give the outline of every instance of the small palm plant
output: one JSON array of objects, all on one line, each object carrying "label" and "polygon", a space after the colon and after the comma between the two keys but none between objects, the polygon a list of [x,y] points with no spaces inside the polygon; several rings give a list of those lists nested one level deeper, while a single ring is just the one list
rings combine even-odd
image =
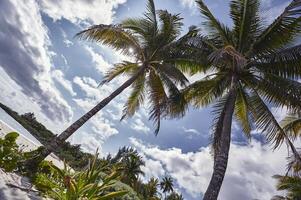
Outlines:
[{"label": "small palm plant", "polygon": [[208,188],[204,195],[204,200],[216,200],[218,196],[226,171],[231,140],[231,128],[233,116],[238,120],[247,138],[251,138],[251,129],[256,128],[266,134],[267,141],[272,142],[276,148],[286,141],[299,160],[300,158],[292,142],[275,118],[269,109],[269,105],[280,106],[287,106],[289,110],[301,110],[301,83],[295,80],[301,77],[301,46],[293,46],[292,43],[300,33],[301,17],[301,0],[294,0],[286,7],[281,15],[271,24],[267,26],[262,23],[259,12],[260,0],[230,0],[230,15],[235,25],[231,29],[215,18],[205,3],[201,0],[196,0],[199,9],[204,18],[203,23],[205,32],[186,41],[187,48],[181,50],[185,54],[190,45],[193,51],[199,51],[198,61],[205,64],[201,67],[190,66],[182,69],[184,71],[200,72],[205,73],[205,77],[189,86],[183,90],[188,100],[197,107],[207,106],[214,103],[213,112],[215,116],[213,134],[214,170]]},{"label": "small palm plant", "polygon": [[132,116],[146,99],[150,105],[150,119],[156,123],[156,128],[155,133],[158,133],[160,126],[160,118],[162,114],[162,107],[169,97],[173,97],[179,100],[177,106],[186,105],[181,102],[180,93],[177,86],[184,86],[189,82],[181,71],[175,67],[175,63],[186,65],[183,58],[179,63],[180,57],[173,57],[168,54],[169,50],[180,34],[182,23],[182,18],[177,14],[171,14],[165,10],[156,10],[153,0],[148,0],[147,5],[147,10],[144,14],[144,18],[130,18],[123,21],[119,24],[107,25],[102,24],[93,26],[77,34],[77,37],[111,47],[130,57],[133,61],[124,61],[114,65],[114,67],[107,72],[101,84],[108,83],[117,77],[124,75],[130,77],[110,95],[99,103],[93,108],[65,130],[47,147],[35,158],[27,163],[29,164],[39,162],[52,152],[53,149],[59,148],[61,141],[65,141],[68,138],[92,117],[96,114],[127,88],[132,86],[132,91],[124,107],[124,113],[122,118]]}]

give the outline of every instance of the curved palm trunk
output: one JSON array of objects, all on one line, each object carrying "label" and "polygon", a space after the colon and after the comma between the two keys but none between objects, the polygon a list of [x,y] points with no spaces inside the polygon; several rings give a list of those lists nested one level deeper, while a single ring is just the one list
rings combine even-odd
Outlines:
[{"label": "curved palm trunk", "polygon": [[141,75],[142,75],[146,67],[146,64],[139,69],[139,71],[135,74],[112,93],[107,97],[104,99],[88,112],[71,125],[64,131],[53,140],[52,143],[46,146],[42,147],[42,148],[38,154],[38,155],[33,158],[34,159],[29,159],[27,162],[28,166],[33,167],[35,167],[51,153],[58,149],[66,139],[67,139],[76,131],[103,108],[108,104],[123,91],[127,88]]},{"label": "curved palm trunk", "polygon": [[228,99],[225,107],[218,121],[221,123],[220,130],[218,127],[215,134],[220,134],[220,139],[216,151],[215,149],[213,173],[208,187],[204,195],[203,200],[217,200],[218,196],[225,174],[227,166],[230,147],[231,137],[231,132],[232,120],[235,104],[237,94],[236,90],[233,86],[229,93]]}]

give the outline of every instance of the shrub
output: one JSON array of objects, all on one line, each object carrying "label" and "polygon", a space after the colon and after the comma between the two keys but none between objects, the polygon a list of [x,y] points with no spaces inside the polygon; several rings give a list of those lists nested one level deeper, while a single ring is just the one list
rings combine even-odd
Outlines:
[{"label": "shrub", "polygon": [[17,137],[18,139],[19,134],[15,132],[9,132],[4,138],[0,138],[0,167],[4,169],[5,171],[10,172],[17,170],[18,167],[23,158],[22,153],[19,149],[17,144],[16,143]]}]

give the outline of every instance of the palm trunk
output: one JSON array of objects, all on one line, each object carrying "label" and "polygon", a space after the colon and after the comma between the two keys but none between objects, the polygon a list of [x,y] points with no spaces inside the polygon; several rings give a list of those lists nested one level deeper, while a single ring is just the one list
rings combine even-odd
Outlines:
[{"label": "palm trunk", "polygon": [[107,97],[104,99],[88,112],[71,125],[69,127],[53,140],[51,144],[44,146],[38,154],[38,155],[34,157],[34,158],[27,161],[29,167],[30,166],[31,167],[36,166],[43,160],[51,153],[60,148],[64,141],[66,140],[76,131],[103,108],[108,104],[123,91],[127,88],[145,71],[146,65],[143,65],[139,70],[136,74],[135,74],[112,93]]},{"label": "palm trunk", "polygon": [[[203,200],[217,200],[220,189],[222,185],[226,170],[228,161],[229,149],[230,151],[231,133],[232,119],[234,111],[235,103],[236,98],[237,94],[235,86],[233,86],[229,93],[228,99],[225,107],[221,115],[219,120],[222,126],[218,130],[217,128],[215,134],[220,134],[220,139],[217,147],[215,150],[213,172],[209,185],[204,195]],[[216,133],[219,131],[221,133]]]}]

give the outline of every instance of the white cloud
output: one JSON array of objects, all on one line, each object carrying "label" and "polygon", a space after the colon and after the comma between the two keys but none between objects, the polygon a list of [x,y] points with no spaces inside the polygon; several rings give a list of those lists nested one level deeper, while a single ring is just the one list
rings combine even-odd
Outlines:
[{"label": "white cloud", "polygon": [[94,132],[95,134],[96,132],[97,138],[98,138],[103,141],[107,140],[108,138],[119,133],[118,130],[113,127],[114,125],[107,119],[106,119],[101,115],[102,113],[100,112],[92,118],[91,123],[93,126],[91,127]]},{"label": "white cloud", "polygon": [[72,119],[73,113],[71,108],[62,96],[60,92],[55,86],[51,76],[52,64],[51,59],[53,52],[49,51],[49,47],[51,44],[48,34],[48,30],[43,23],[39,8],[35,0],[30,0],[26,1],[22,0],[11,0],[9,1],[1,1],[0,4],[1,9],[0,20],[1,25],[0,36],[1,55],[0,64],[2,67],[12,80],[16,83],[21,86],[21,91],[31,98],[36,103],[40,106],[42,112],[54,121],[55,124],[58,119],[62,124]]},{"label": "white cloud", "polygon": [[56,70],[52,71],[52,76],[54,80],[55,80],[62,85],[65,90],[69,92],[72,96],[76,96],[76,91],[75,93],[72,86],[72,82],[66,79],[64,76],[63,72],[60,70]]},{"label": "white cloud", "polygon": [[198,130],[190,128],[182,127],[183,131],[186,133],[198,135],[200,135],[200,132]]},{"label": "white cloud", "polygon": [[150,130],[150,128],[145,125],[143,121],[139,118],[138,118],[136,119],[135,119],[134,123],[131,124],[131,128],[137,131],[137,132],[148,133]]},{"label": "white cloud", "polygon": [[63,18],[77,24],[84,23],[100,24],[101,23],[105,24],[109,24],[113,22],[115,11],[113,10],[119,7],[117,6],[126,2],[126,0],[79,0],[68,1],[56,0],[40,0],[39,3],[42,9],[42,11],[55,20],[59,20]]},{"label": "white cloud", "polygon": [[[84,92],[85,98],[79,98],[73,99],[85,112],[91,109],[112,92],[112,88],[106,85],[100,88],[96,87],[98,86],[97,82],[93,79],[89,77],[75,77],[73,82],[80,87],[80,89]],[[91,130],[96,134],[92,135],[98,140],[103,141],[107,140],[111,136],[118,134],[118,129],[114,128],[114,124],[108,119],[112,118],[111,113],[105,112],[105,110],[102,110],[94,116],[90,121],[91,126]],[[118,98],[110,103],[105,109],[109,108],[114,109],[120,104],[117,102]]]},{"label": "white cloud", "polygon": [[[231,145],[230,155],[227,172],[221,191],[219,199],[226,200],[257,199],[270,199],[273,195],[277,194],[275,187],[275,180],[271,177],[276,174],[283,174],[285,170],[287,152],[284,146],[280,149],[274,152],[266,145],[261,145],[259,142],[253,141],[247,146],[241,146],[234,144]],[[160,171],[152,174],[151,167],[155,164],[157,167],[161,165],[166,173],[170,174],[174,178],[181,189],[191,194],[192,196],[197,197],[200,193],[204,193],[207,187],[212,171],[212,157],[210,153],[210,147],[202,148],[196,152],[191,152],[183,153],[181,149],[176,148],[162,149],[156,146],[145,145],[140,141],[134,138],[130,138],[131,142],[145,157],[149,159],[150,166],[147,165],[145,170],[150,177],[152,175],[157,176],[161,174]]]},{"label": "white cloud", "polygon": [[196,3],[195,0],[179,0],[181,4],[183,7],[187,7],[191,9],[195,8],[196,7]]},{"label": "white cloud", "polygon": [[73,82],[81,88],[81,90],[85,93],[86,97],[94,100],[94,104],[95,103],[110,95],[113,90],[114,89],[108,86],[109,85],[104,85],[100,87],[98,87],[99,84],[93,79],[89,77],[80,77],[76,76],[75,78],[74,76]]},{"label": "white cloud", "polygon": [[80,144],[82,149],[86,152],[88,152],[92,154],[96,154],[95,153],[98,148],[98,152],[100,155],[101,158],[104,155],[102,151],[102,147],[103,141],[99,140],[96,139],[93,135],[88,133],[88,132],[83,131],[79,133],[78,133],[76,137],[71,136],[69,139],[69,141],[73,144]]},{"label": "white cloud", "polygon": [[89,53],[92,58],[92,60],[95,64],[96,66],[96,70],[102,74],[103,75],[113,66],[107,62],[101,54],[97,53],[90,47],[86,46],[86,48],[85,48]]}]

